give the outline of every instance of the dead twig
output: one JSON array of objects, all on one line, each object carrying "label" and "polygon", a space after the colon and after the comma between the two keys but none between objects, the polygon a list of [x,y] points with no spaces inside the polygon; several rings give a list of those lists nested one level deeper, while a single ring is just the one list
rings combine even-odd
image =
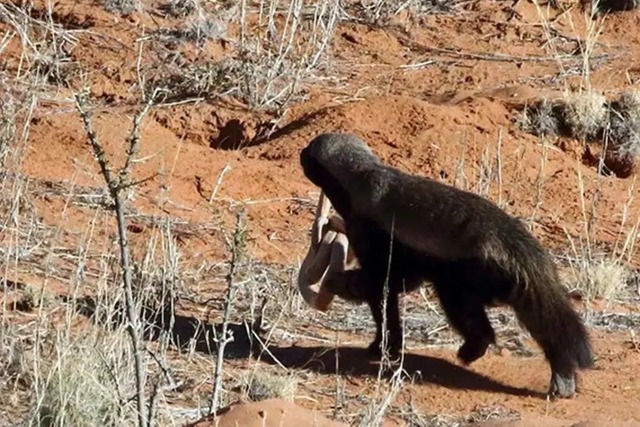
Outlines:
[{"label": "dead twig", "polygon": [[[489,53],[467,52],[453,48],[442,48],[427,46],[410,39],[400,34],[396,34],[399,42],[404,46],[415,52],[419,52],[429,54],[429,59],[434,61],[433,54],[440,54],[458,59],[506,62],[547,62],[570,61],[582,61],[581,57],[574,54],[534,55],[512,55],[501,53]],[[621,53],[607,54],[592,55],[592,60],[595,60],[618,57]]]}]

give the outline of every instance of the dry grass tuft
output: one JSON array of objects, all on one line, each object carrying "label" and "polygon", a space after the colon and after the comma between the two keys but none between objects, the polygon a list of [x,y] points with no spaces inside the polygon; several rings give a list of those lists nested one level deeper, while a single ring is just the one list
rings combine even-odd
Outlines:
[{"label": "dry grass tuft", "polygon": [[28,350],[29,342],[28,333],[24,330],[25,328],[10,324],[3,328],[0,334],[0,390],[14,390],[19,386],[29,386],[33,380],[33,376],[30,370],[30,363]]},{"label": "dry grass tuft", "polygon": [[202,47],[208,41],[222,40],[227,38],[227,23],[228,17],[220,16],[218,17],[205,14],[199,14],[187,20],[184,27],[178,29],[170,30],[163,29],[159,30],[159,34],[163,35],[167,35],[173,39],[181,41],[192,42]]},{"label": "dry grass tuft", "polygon": [[564,122],[574,137],[584,139],[595,138],[605,128],[608,114],[606,103],[606,98],[601,94],[591,91],[583,91],[579,92],[573,92],[565,95],[562,111]]},{"label": "dry grass tuft", "polygon": [[74,340],[60,335],[49,347],[48,351],[39,358],[37,377],[41,383],[36,388],[31,415],[32,424],[53,426],[58,425],[96,426],[113,425],[133,425],[134,418],[130,406],[126,404],[127,396],[121,395],[121,390],[132,390],[133,374],[124,334],[106,334],[96,331]]},{"label": "dry grass tuft", "polygon": [[38,307],[51,307],[55,299],[54,295],[46,290],[46,289],[34,286],[26,286],[20,299],[14,304],[16,305],[15,309],[26,312],[31,311]]},{"label": "dry grass tuft", "polygon": [[[283,8],[272,5],[257,10],[244,2],[222,5],[214,11],[205,11],[199,2],[173,2],[161,8],[167,13],[185,13],[193,7],[195,11],[181,29],[161,29],[156,32],[157,37],[168,42],[167,56],[160,68],[155,63],[151,71],[154,86],[175,93],[174,99],[178,102],[181,93],[188,97],[203,93],[209,98],[222,93],[236,98],[251,110],[259,110],[281,115],[289,103],[304,96],[307,91],[307,84],[318,80],[318,71],[325,71],[323,79],[334,79],[331,72],[326,72],[330,66],[332,38],[343,11],[339,2],[327,0],[308,6],[301,0],[295,0]],[[212,40],[224,40],[236,45],[234,51],[222,59],[216,57],[213,64],[197,65],[176,53],[175,42],[193,43],[200,47]],[[231,21],[240,21],[240,33],[236,40],[229,40],[227,33],[227,23]],[[255,16],[257,11],[259,18],[257,22],[248,17]],[[169,73],[164,66],[167,63],[171,64]],[[168,74],[172,81],[165,82]]]},{"label": "dry grass tuft", "polygon": [[381,25],[385,24],[396,16],[403,12],[407,12],[414,17],[437,14],[454,13],[457,9],[458,5],[462,4],[466,0],[400,0],[396,1],[382,0],[354,2],[353,8],[353,12],[358,18],[370,23],[375,23]]},{"label": "dry grass tuft", "polygon": [[227,33],[227,24],[222,20],[213,17],[199,16],[190,21],[186,29],[182,30],[183,36],[188,40],[202,42],[202,40],[219,40],[225,38]]},{"label": "dry grass tuft", "polygon": [[603,166],[609,171],[622,178],[629,177],[635,172],[640,155],[640,91],[630,91],[622,93],[619,98],[609,102],[602,94],[590,91],[567,94],[563,99],[554,101],[543,99],[532,105],[525,107],[516,120],[516,125],[524,131],[539,136],[558,135],[578,138],[585,142],[595,142],[603,145]]},{"label": "dry grass tuft", "polygon": [[617,175],[623,177],[631,176],[636,166],[637,159],[640,158],[640,91],[631,91],[623,93],[619,99],[611,103],[609,119],[609,132],[608,163],[612,164],[617,171]]},{"label": "dry grass tuft", "polygon": [[485,422],[493,420],[501,422],[515,421],[521,418],[520,414],[516,411],[498,404],[497,405],[485,406],[477,406],[472,413],[466,418],[466,422],[473,424]]},{"label": "dry grass tuft", "polygon": [[11,103],[7,102],[0,105],[0,169],[4,169],[6,158],[10,150],[10,144],[13,140],[16,132],[15,114],[14,107]]},{"label": "dry grass tuft", "polygon": [[224,60],[222,61],[209,63],[201,65],[186,66],[175,69],[163,76],[159,76],[152,84],[156,87],[162,87],[165,92],[165,102],[173,102],[193,98],[215,99],[218,96],[230,93],[237,87],[237,82],[240,77],[240,72],[238,63],[232,60]]},{"label": "dry grass tuft", "polygon": [[260,401],[275,398],[282,399],[288,401],[293,401],[297,390],[298,380],[292,375],[279,375],[266,372],[256,371],[243,375],[242,380],[241,391],[243,398],[253,401]]},{"label": "dry grass tuft", "polygon": [[106,10],[112,13],[117,13],[121,15],[129,15],[133,13],[138,12],[142,10],[142,4],[140,0],[104,0],[104,6]]},{"label": "dry grass tuft", "polygon": [[561,124],[559,120],[561,113],[561,105],[557,104],[550,100],[544,98],[538,103],[525,109],[520,116],[517,117],[516,124],[519,128],[526,132],[537,136],[556,135],[560,133],[560,128]]},{"label": "dry grass tuft", "polygon": [[592,139],[601,135],[608,122],[608,107],[606,98],[601,94],[591,91],[570,92],[559,100],[553,100],[543,99],[524,108],[522,112],[516,120],[517,125],[524,131],[537,135],[564,135],[584,139]]},{"label": "dry grass tuft", "polygon": [[571,263],[571,272],[568,278],[568,282],[569,288],[580,293],[586,300],[601,299],[608,301],[614,300],[619,295],[626,284],[630,274],[627,268],[618,261],[614,259],[602,256],[593,256],[587,258],[581,259]]},{"label": "dry grass tuft", "polygon": [[160,7],[161,11],[174,18],[180,17],[184,17],[190,15],[197,10],[198,4],[196,0],[170,0]]}]

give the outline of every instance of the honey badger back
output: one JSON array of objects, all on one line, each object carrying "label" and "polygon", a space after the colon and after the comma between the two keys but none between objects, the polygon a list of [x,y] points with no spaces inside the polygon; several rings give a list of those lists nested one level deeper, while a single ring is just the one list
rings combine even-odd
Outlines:
[{"label": "honey badger back", "polygon": [[465,338],[457,356],[467,365],[484,355],[489,344],[496,341],[484,307],[497,303],[510,304],[519,319],[542,348],[551,367],[550,396],[571,397],[575,392],[576,369],[593,367],[593,355],[587,332],[562,287],[555,267],[547,252],[521,223],[484,198],[429,179],[407,174],[381,163],[364,142],[350,134],[326,133],[315,138],[300,153],[301,164],[307,178],[322,189],[344,221],[349,242],[360,264],[359,269],[329,274],[325,279],[325,287],[346,300],[368,302],[376,325],[376,335],[368,350],[380,355],[383,330],[382,306],[385,282],[389,288],[386,304],[388,350],[396,355],[403,345],[398,306],[398,294],[416,289],[426,281],[432,282],[450,324]]}]

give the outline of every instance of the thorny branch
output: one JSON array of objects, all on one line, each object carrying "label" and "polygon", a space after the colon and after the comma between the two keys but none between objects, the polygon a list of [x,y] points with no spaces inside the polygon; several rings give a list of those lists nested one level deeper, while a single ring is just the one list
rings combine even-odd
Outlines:
[{"label": "thorny branch", "polygon": [[214,375],[212,395],[210,401],[209,414],[215,414],[219,406],[220,400],[220,394],[222,386],[222,372],[224,356],[224,351],[227,344],[233,341],[233,335],[229,333],[228,329],[236,288],[235,276],[236,270],[244,251],[245,237],[245,223],[244,210],[240,210],[236,216],[236,224],[233,237],[231,244],[231,260],[228,274],[227,275],[227,291],[223,316],[221,336],[215,338],[217,346],[217,355]]},{"label": "thorny branch", "polygon": [[120,185],[124,186],[128,185],[129,175],[132,163],[135,161],[133,156],[137,155],[140,137],[140,124],[152,106],[161,90],[160,88],[155,88],[154,92],[153,92],[142,109],[134,116],[133,123],[133,127],[127,138],[128,144],[126,161],[120,172]]},{"label": "thorny branch", "polygon": [[120,261],[123,277],[123,284],[128,324],[127,328],[133,351],[136,381],[136,390],[138,417],[138,426],[152,425],[152,420],[147,418],[147,404],[145,394],[145,361],[144,350],[141,340],[141,320],[133,293],[132,272],[127,231],[124,215],[125,201],[122,195],[122,191],[129,186],[128,181],[131,165],[139,143],[139,129],[141,121],[149,110],[158,92],[156,90],[141,111],[136,114],[133,121],[133,127],[127,139],[129,143],[125,164],[118,172],[117,178],[113,173],[102,144],[97,137],[92,125],[90,113],[85,106],[88,94],[86,89],[75,95],[76,108],[81,116],[88,138],[113,202],[112,208],[115,212],[118,230],[120,253]]}]

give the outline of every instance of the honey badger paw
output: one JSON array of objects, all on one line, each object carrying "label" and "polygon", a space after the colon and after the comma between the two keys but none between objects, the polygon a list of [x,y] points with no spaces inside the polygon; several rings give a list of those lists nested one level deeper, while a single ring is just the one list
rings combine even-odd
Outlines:
[{"label": "honey badger paw", "polygon": [[553,372],[550,387],[548,392],[548,396],[553,399],[560,398],[570,398],[574,397],[576,391],[576,387],[575,374],[568,375],[562,375],[556,372]]}]

